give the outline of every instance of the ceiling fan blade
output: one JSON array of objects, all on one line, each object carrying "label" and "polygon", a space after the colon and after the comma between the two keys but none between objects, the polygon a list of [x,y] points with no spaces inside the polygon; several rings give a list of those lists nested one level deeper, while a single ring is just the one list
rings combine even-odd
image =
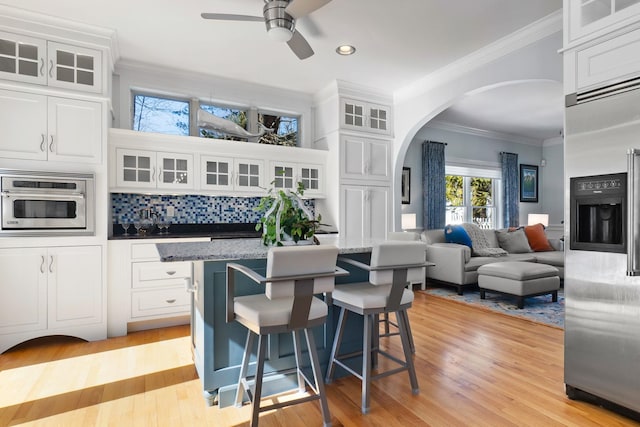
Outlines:
[{"label": "ceiling fan blade", "polygon": [[291,39],[287,43],[290,48],[299,59],[303,60],[313,55],[314,51],[304,37],[296,30],[295,30]]},{"label": "ceiling fan blade", "polygon": [[201,17],[205,19],[221,20],[244,21],[249,21],[264,22],[264,17],[253,16],[232,14],[205,13],[201,13]]},{"label": "ceiling fan blade", "polygon": [[303,16],[307,15],[329,3],[332,0],[292,0],[289,4],[285,9],[285,12],[292,16],[293,18],[297,19]]}]

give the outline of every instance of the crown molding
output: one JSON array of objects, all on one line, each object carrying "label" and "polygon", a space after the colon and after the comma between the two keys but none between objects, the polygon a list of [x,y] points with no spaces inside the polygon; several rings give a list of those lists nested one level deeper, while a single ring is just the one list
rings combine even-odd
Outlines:
[{"label": "crown molding", "polygon": [[556,137],[544,140],[542,144],[544,148],[545,147],[548,147],[553,146],[560,145],[564,144],[564,138],[561,136],[557,136],[559,137]]},{"label": "crown molding", "polygon": [[432,120],[426,124],[426,127],[453,132],[466,134],[481,137],[492,139],[503,140],[509,142],[540,147],[543,145],[543,141],[538,139],[512,134],[487,130],[471,127],[453,123],[436,120]]},{"label": "crown molding", "polygon": [[483,47],[464,57],[449,64],[398,90],[394,94],[395,104],[417,97],[415,95],[424,93],[431,89],[442,85],[504,56],[545,38],[562,30],[562,8],[542,18],[490,44]]}]

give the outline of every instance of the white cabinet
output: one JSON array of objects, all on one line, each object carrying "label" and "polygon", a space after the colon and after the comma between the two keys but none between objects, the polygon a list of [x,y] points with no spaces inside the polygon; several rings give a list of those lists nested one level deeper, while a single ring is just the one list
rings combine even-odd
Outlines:
[{"label": "white cabinet", "polygon": [[204,190],[226,190],[240,192],[252,192],[261,191],[264,187],[264,161],[255,159],[247,159],[227,157],[222,157],[206,155],[201,155],[200,174],[200,188]]},{"label": "white cabinet", "polygon": [[100,246],[28,248],[8,248],[0,249],[0,270],[2,274],[0,278],[0,352],[26,339],[53,334],[65,334],[83,337],[87,334],[104,338],[103,311],[102,252]]},{"label": "white cabinet", "polygon": [[324,169],[322,165],[316,164],[276,161],[271,161],[270,170],[270,178],[274,183],[274,188],[281,189],[296,190],[298,182],[302,183],[305,197],[316,197],[323,196],[324,192]]},{"label": "white cabinet", "polygon": [[360,138],[348,136],[344,136],[341,141],[340,148],[340,174],[342,179],[348,179],[386,181],[391,180],[390,159],[390,142],[385,140],[380,140]]},{"label": "white cabinet", "polygon": [[390,195],[390,188],[386,186],[340,185],[340,204],[341,208],[340,231],[341,238],[352,240],[385,239],[390,228],[390,210],[391,206]]},{"label": "white cabinet", "polygon": [[640,0],[568,0],[568,9],[564,9],[568,19],[565,22],[565,31],[568,31],[568,35],[569,41],[573,41],[585,36],[592,34],[596,35],[601,30],[616,27],[627,23],[637,17],[640,13]]},{"label": "white cabinet", "polygon": [[11,80],[52,86],[66,89],[97,93],[102,93],[102,53],[98,50],[85,48],[7,32],[0,32],[0,78]]},{"label": "white cabinet", "polygon": [[342,98],[340,104],[341,127],[348,129],[391,135],[392,131],[391,107],[347,98]]},{"label": "white cabinet", "polygon": [[116,150],[116,183],[118,187],[127,188],[148,188],[171,189],[193,189],[193,155],[187,154],[124,149],[120,148]]},{"label": "white cabinet", "polygon": [[149,261],[145,262],[132,262],[131,319],[135,320],[150,316],[165,316],[188,313],[190,309],[190,301],[189,294],[184,287],[187,280],[190,284],[192,273],[192,262],[184,262],[164,263],[157,261]]},{"label": "white cabinet", "polygon": [[0,157],[19,159],[59,161],[77,161],[89,163],[97,163],[101,162],[102,122],[102,105],[97,102],[46,96],[0,89]]}]

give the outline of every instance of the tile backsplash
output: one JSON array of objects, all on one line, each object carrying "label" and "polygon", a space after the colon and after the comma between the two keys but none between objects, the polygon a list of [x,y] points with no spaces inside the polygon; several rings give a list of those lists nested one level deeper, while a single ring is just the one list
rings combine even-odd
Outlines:
[{"label": "tile backsplash", "polygon": [[[113,223],[131,222],[138,218],[140,210],[144,208],[150,208],[161,217],[168,219],[171,223],[180,224],[240,223],[257,223],[261,217],[261,213],[254,211],[260,201],[261,197],[236,197],[192,195],[149,195],[122,193],[111,193]],[[305,200],[305,205],[315,213],[315,203],[313,199]],[[168,207],[173,207],[174,213],[171,218],[167,214]]]}]

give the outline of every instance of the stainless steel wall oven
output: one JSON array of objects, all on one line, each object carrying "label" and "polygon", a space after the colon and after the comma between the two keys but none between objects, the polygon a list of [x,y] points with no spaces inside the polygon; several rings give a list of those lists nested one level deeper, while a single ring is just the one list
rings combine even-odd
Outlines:
[{"label": "stainless steel wall oven", "polygon": [[62,173],[7,170],[0,170],[1,224],[0,235],[31,235],[35,236],[56,235],[95,235],[95,215],[94,178],[93,174]]}]

